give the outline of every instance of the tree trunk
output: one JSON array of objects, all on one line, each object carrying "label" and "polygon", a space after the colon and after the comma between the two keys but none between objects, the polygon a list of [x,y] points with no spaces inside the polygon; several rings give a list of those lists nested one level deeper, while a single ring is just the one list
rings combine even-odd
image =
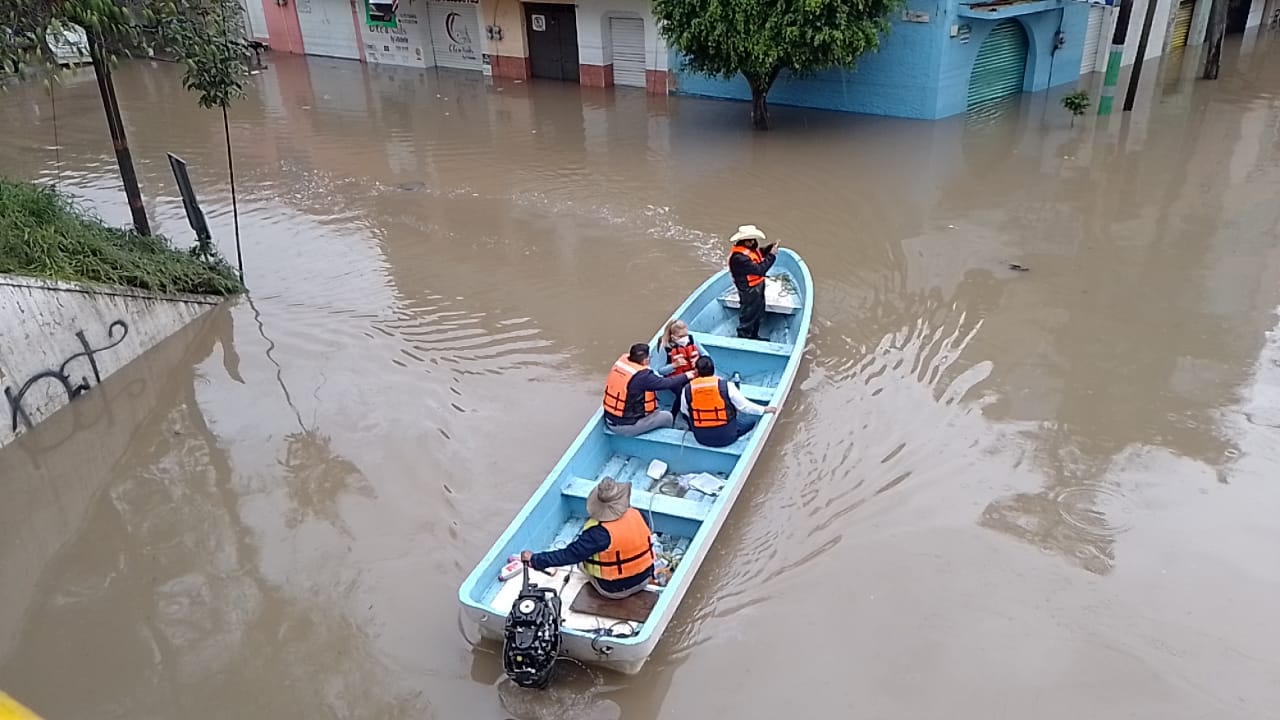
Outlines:
[{"label": "tree trunk", "polygon": [[114,149],[132,216],[135,231],[142,236],[150,235],[150,228],[118,105],[108,59],[103,51],[95,33],[90,32],[88,36],[89,49],[113,144]]},{"label": "tree trunk", "polygon": [[743,73],[750,87],[752,94],[752,122],[755,130],[765,131],[770,129],[767,101],[767,95],[782,68],[773,68],[767,77],[753,77]]},{"label": "tree trunk", "polygon": [[752,121],[754,129],[763,131],[769,129],[769,122],[767,102],[767,89],[763,89],[753,84],[751,88],[752,92]]},{"label": "tree trunk", "polygon": [[1208,30],[1208,46],[1202,79],[1218,79],[1220,66],[1222,47],[1226,29],[1228,0],[1213,0]]}]

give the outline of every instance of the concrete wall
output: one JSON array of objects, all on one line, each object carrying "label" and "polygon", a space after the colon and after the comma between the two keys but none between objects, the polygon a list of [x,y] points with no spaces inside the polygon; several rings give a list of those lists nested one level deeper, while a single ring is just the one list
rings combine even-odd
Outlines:
[{"label": "concrete wall", "polygon": [[[938,3],[931,0],[908,0],[907,11],[928,14],[930,22],[905,22],[900,15],[894,18],[889,32],[881,38],[879,51],[859,57],[857,68],[852,72],[832,70],[804,79],[791,78],[784,72],[768,95],[771,104],[803,106],[870,114],[930,119],[936,116],[935,92],[938,80],[941,46],[947,31],[945,19],[937,15]],[[679,55],[673,52],[669,63],[676,73],[676,93],[747,100],[751,97],[749,87],[741,76],[725,81],[684,72]]]},{"label": "concrete wall", "polygon": [[363,44],[365,57],[368,63],[424,68],[435,66],[435,60],[427,13],[426,2],[405,2],[399,5],[397,12],[398,27],[390,28],[368,24],[367,18],[359,17],[359,40]]},{"label": "concrete wall", "polygon": [[[1084,34],[1087,25],[1088,5],[1076,2],[1065,2],[1058,8],[1008,18],[1021,23],[1027,34],[1029,47],[1023,91],[1032,92],[1078,81],[1083,53]],[[1000,21],[957,16],[954,20],[958,24],[969,24],[969,42],[961,42],[959,38],[947,38],[936,108],[936,117],[945,117],[964,112],[966,108],[970,73],[982,43]],[[1066,44],[1055,52],[1053,39],[1060,30],[1066,39]]]},{"label": "concrete wall", "polygon": [[91,389],[151,347],[218,305],[219,299],[202,296],[166,296],[123,289],[108,289],[5,275],[0,277],[0,371],[0,449],[71,401],[73,395],[79,402],[95,391]]},{"label": "concrete wall", "polygon": [[579,49],[580,76],[582,85],[613,86],[611,68],[613,61],[610,37],[610,18],[617,17],[640,18],[645,24],[646,87],[651,92],[662,94],[667,93],[667,78],[669,51],[659,32],[648,0],[594,0],[589,3],[579,3],[576,12]]},{"label": "concrete wall", "polygon": [[239,0],[245,13],[246,34],[255,39],[263,41],[269,40],[269,29],[264,6],[261,0]]},{"label": "concrete wall", "polygon": [[[804,80],[782,76],[768,96],[772,104],[805,106],[870,114],[929,119],[946,117],[965,111],[970,70],[982,42],[998,20],[961,17],[959,3],[953,0],[940,4],[926,0],[909,0],[906,13],[894,18],[890,32],[882,38],[880,51],[862,56],[854,72],[828,71]],[[1089,8],[1083,3],[1049,0],[1042,11],[1016,16],[1028,33],[1030,45],[1025,90],[1034,91],[1077,81]],[[672,58],[678,93],[749,100],[749,88],[741,76],[725,82],[684,73],[678,58]],[[1060,28],[1069,41],[1055,53],[1052,38]],[[968,36],[959,30],[968,25]]]},{"label": "concrete wall", "polygon": [[[94,500],[111,477],[110,469],[125,457],[140,428],[158,408],[171,407],[183,389],[193,383],[193,367],[210,354],[213,344],[220,339],[225,350],[228,340],[217,335],[230,332],[229,308],[223,305],[197,319],[106,379],[102,385],[43,422],[37,432],[25,433],[0,451],[0,472],[4,495],[0,505],[0,666],[10,657],[23,629],[22,619],[42,590],[39,582],[60,551],[79,534]],[[99,358],[106,364],[108,351]]]},{"label": "concrete wall", "polygon": [[[526,81],[530,79],[530,70],[526,37],[525,20],[523,4],[514,0],[481,0],[481,12],[485,24],[500,29],[502,35],[501,39],[486,40],[493,77]],[[553,3],[557,0],[546,0]]]},{"label": "concrete wall", "polygon": [[269,45],[273,50],[295,54],[303,54],[305,50],[298,18],[296,10],[291,2],[282,5],[273,0],[260,0],[269,34]]}]

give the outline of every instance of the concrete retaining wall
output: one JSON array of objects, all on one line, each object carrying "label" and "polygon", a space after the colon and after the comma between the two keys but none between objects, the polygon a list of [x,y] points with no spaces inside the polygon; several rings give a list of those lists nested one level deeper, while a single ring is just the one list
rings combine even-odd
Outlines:
[{"label": "concrete retaining wall", "polygon": [[[50,592],[42,579],[58,572],[50,569],[58,560],[59,553],[81,533],[97,498],[115,476],[113,469],[132,452],[145,452],[136,446],[138,437],[154,437],[172,409],[193,391],[194,368],[210,355],[216,342],[228,343],[230,307],[223,305],[197,319],[107,378],[103,383],[42,423],[36,432],[24,433],[8,446],[0,449],[0,577],[0,667],[12,660],[34,600]],[[116,571],[112,560],[99,568],[105,577]],[[95,588],[105,592],[105,583]]]},{"label": "concrete retaining wall", "polygon": [[193,295],[164,295],[118,288],[107,288],[5,275],[0,275],[0,449],[74,399],[79,399],[112,374],[167,337],[215,307],[219,298]]}]

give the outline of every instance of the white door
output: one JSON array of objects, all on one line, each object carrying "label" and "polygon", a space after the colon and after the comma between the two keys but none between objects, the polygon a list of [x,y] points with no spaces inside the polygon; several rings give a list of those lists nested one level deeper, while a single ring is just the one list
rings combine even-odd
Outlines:
[{"label": "white door", "polygon": [[1084,39],[1081,72],[1082,76],[1095,71],[1104,24],[1104,6],[1090,5]]},{"label": "white door", "polygon": [[359,59],[360,55],[350,0],[294,0],[306,54],[353,59]]},{"label": "white door", "polygon": [[245,12],[245,18],[247,25],[247,34],[252,38],[265,40],[269,39],[269,35],[264,8],[260,0],[240,0]]},{"label": "white door", "polygon": [[449,2],[433,0],[427,4],[431,40],[434,50],[435,64],[440,67],[481,71],[482,67],[481,39],[478,2]]},{"label": "white door", "polygon": [[610,37],[612,49],[614,84],[621,86],[646,87],[646,60],[643,19],[614,17],[609,19]]}]

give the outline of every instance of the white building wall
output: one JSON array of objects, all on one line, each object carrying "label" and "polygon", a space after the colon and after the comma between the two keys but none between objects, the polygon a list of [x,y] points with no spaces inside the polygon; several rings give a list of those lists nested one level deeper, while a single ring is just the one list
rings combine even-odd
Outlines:
[{"label": "white building wall", "polygon": [[398,27],[392,28],[369,25],[366,17],[360,25],[361,41],[364,45],[366,61],[370,63],[425,68],[435,64],[432,44],[424,0],[406,0],[399,5],[397,12]]},{"label": "white building wall", "polygon": [[668,51],[665,42],[659,33],[648,2],[643,0],[591,0],[576,6],[580,64],[595,65],[610,65],[613,61],[609,38],[609,17],[634,17],[642,19],[645,26],[646,70],[668,71]]},{"label": "white building wall", "polygon": [[0,421],[0,448],[72,402],[72,393],[79,399],[92,394],[99,383],[150,348],[219,304],[220,298],[191,295],[164,295],[123,288],[105,288],[0,274],[0,336],[5,340],[0,349],[0,407],[5,408]]},{"label": "white building wall", "polygon": [[1266,6],[1266,0],[1253,0],[1249,17],[1247,18],[1246,28],[1258,27],[1262,23]]},{"label": "white building wall", "polygon": [[[1158,4],[1153,19],[1146,52],[1146,60],[1162,56],[1173,13],[1176,8],[1178,0],[1156,0]],[[1121,65],[1129,66],[1136,60],[1142,25],[1148,5],[1148,0],[1134,0]],[[1107,7],[1103,25],[1102,39],[1099,45],[1099,58],[1095,71],[1104,72],[1110,55],[1115,26],[1118,15],[1118,6]],[[1210,0],[1198,0],[1206,4]]]},{"label": "white building wall", "polygon": [[254,39],[264,41],[269,40],[269,32],[264,8],[260,0],[239,0],[245,12],[245,19],[247,34]]}]

